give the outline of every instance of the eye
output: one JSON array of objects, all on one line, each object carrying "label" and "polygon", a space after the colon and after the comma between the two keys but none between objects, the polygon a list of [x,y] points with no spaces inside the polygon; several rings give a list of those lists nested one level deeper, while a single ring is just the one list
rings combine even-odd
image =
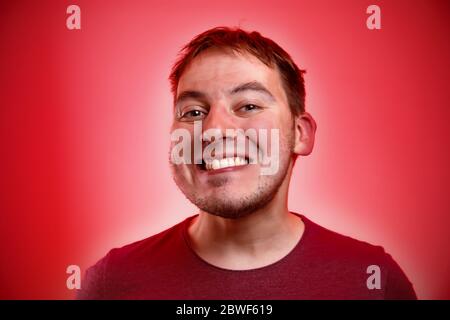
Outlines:
[{"label": "eye", "polygon": [[248,104],[244,105],[238,109],[238,112],[243,113],[250,113],[258,111],[262,109],[262,108],[254,104]]},{"label": "eye", "polygon": [[190,121],[201,120],[206,116],[206,112],[197,109],[193,109],[185,112],[180,115],[179,119],[182,121]]}]

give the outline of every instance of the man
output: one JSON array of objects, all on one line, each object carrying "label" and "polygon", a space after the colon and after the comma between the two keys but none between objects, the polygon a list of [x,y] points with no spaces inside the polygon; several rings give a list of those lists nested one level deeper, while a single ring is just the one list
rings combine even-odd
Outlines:
[{"label": "man", "polygon": [[[290,212],[287,205],[289,181],[297,157],[309,155],[313,148],[316,124],[312,116],[304,111],[305,92],[303,74],[286,52],[273,41],[255,32],[219,27],[200,34],[184,47],[170,75],[174,99],[171,164],[175,182],[188,199],[199,208],[199,213],[156,235],[110,252],[87,272],[78,297],[84,299],[397,299],[415,299],[416,295],[410,282],[397,264],[382,248],[338,234],[321,227],[302,215]],[[261,135],[269,132],[270,139]],[[239,138],[242,143],[237,147]]]}]

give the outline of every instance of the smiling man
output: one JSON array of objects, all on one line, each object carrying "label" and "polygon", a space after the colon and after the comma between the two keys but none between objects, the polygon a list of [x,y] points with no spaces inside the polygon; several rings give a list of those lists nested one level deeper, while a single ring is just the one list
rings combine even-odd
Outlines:
[{"label": "smiling man", "polygon": [[171,166],[175,182],[188,199],[199,208],[199,212],[167,230],[143,240],[111,251],[87,272],[77,297],[84,299],[416,299],[412,285],[395,261],[379,246],[375,246],[330,231],[314,223],[303,215],[289,211],[287,203],[289,184],[295,162],[299,156],[306,156],[312,152],[316,128],[315,120],[305,110],[305,93],[303,73],[284,50],[271,40],[255,32],[219,27],[200,34],[184,47],[170,75],[174,99],[172,134]]}]

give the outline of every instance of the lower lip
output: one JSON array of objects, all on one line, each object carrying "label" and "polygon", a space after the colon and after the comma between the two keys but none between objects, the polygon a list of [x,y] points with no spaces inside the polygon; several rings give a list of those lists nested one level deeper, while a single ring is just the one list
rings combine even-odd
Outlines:
[{"label": "lower lip", "polygon": [[237,166],[227,167],[219,169],[213,170],[203,170],[199,169],[200,171],[210,175],[218,174],[223,173],[235,171],[241,170],[248,167],[248,163],[247,165],[243,165]]}]

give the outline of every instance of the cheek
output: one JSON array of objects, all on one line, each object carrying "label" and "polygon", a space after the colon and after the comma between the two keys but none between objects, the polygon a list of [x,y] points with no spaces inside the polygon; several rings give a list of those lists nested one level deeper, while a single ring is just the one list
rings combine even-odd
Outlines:
[{"label": "cheek", "polygon": [[293,141],[293,130],[292,119],[289,117],[281,117],[280,114],[268,114],[263,116],[257,117],[248,122],[244,130],[250,129],[255,129],[257,133],[259,141],[260,130],[264,130],[267,137],[267,144],[260,143],[260,148],[269,153],[271,153],[271,146],[277,141],[272,141],[272,135],[274,130],[278,131],[278,135],[275,135],[274,138],[277,136],[278,140],[279,152],[286,153],[291,149]]},{"label": "cheek", "polygon": [[265,129],[269,131],[274,128],[279,129],[281,125],[280,121],[277,120],[277,116],[276,115],[268,114],[261,114],[249,119],[245,125],[244,130],[249,129],[255,129],[258,131],[261,129]]},{"label": "cheek", "polygon": [[182,165],[173,165],[171,166],[172,170],[173,177],[174,177],[179,187],[183,189],[190,188],[191,188],[197,184],[197,181],[193,172],[193,170],[192,165],[180,164]]},{"label": "cheek", "polygon": [[244,129],[252,128],[257,129],[268,129],[266,130],[275,129],[279,129],[280,131],[286,128],[290,125],[289,128],[292,126],[293,119],[289,110],[285,110],[287,107],[280,105],[266,110],[254,116],[247,119],[243,124],[245,127]]},{"label": "cheek", "polygon": [[192,136],[193,134],[193,126],[191,123],[176,121],[174,121],[171,126],[170,129],[170,131],[171,133],[177,130],[181,130],[188,131]]}]

